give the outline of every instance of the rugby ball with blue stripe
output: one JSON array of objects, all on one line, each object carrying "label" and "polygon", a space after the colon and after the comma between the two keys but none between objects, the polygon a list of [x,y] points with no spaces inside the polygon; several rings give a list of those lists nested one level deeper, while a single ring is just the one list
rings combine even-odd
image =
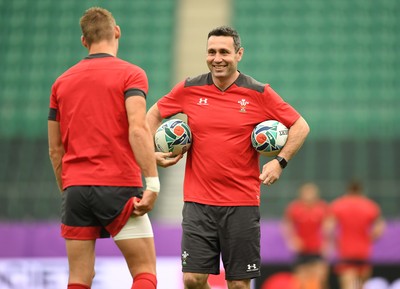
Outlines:
[{"label": "rugby ball with blue stripe", "polygon": [[155,143],[157,150],[166,153],[171,151],[173,156],[186,153],[189,149],[192,143],[192,134],[190,129],[187,123],[182,120],[178,119],[170,119],[160,125],[155,134]]},{"label": "rugby ball with blue stripe", "polygon": [[275,156],[279,153],[286,143],[288,135],[288,128],[277,120],[268,120],[258,124],[253,130],[251,136],[251,142],[254,149],[262,155],[271,157]]}]

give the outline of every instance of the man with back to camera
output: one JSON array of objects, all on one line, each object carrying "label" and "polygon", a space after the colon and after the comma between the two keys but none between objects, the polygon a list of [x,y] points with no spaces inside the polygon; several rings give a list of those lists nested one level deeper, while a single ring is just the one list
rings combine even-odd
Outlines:
[{"label": "man with back to camera", "polygon": [[[48,119],[49,153],[53,168],[59,188],[62,193],[62,216],[61,235],[65,238],[69,267],[68,289],[90,289],[94,277],[95,243],[97,238],[112,236],[126,261],[133,279],[132,289],[155,289],[157,284],[156,273],[156,260],[152,227],[147,214],[154,206],[160,187],[152,137],[146,121],[146,96],[148,89],[148,81],[145,72],[139,67],[124,61],[116,57],[121,31],[111,13],[103,8],[94,7],[87,10],[80,20],[82,32],[81,42],[90,51],[88,56],[62,74],[53,84],[50,99],[50,110]],[[146,190],[142,190],[142,172],[146,182]]]},{"label": "man with back to camera", "polygon": [[381,237],[384,232],[386,225],[379,206],[376,202],[364,195],[362,186],[360,182],[352,179],[349,183],[345,194],[333,200],[330,206],[330,214],[325,225],[326,234],[336,246],[338,260],[334,267],[334,270],[338,277],[341,289],[360,289],[372,274],[372,266],[370,258],[374,242]]},{"label": "man with back to camera", "polygon": [[[229,289],[249,289],[251,279],[260,276],[260,182],[269,186],[277,181],[288,162],[301,147],[309,132],[309,126],[296,110],[287,103],[268,85],[262,84],[237,70],[237,66],[244,53],[237,30],[224,26],[212,30],[208,35],[207,46],[207,64],[210,72],[178,83],[171,91],[150,108],[147,117],[153,135],[163,119],[182,112],[187,115],[193,138],[192,145],[188,152],[185,172],[184,193],[182,252],[181,251],[184,289],[210,289],[208,282],[208,274],[219,274],[221,255],[224,266]],[[251,146],[250,135],[256,125],[268,119],[276,119],[289,128],[288,140],[278,157],[266,163],[259,174],[259,155]],[[176,164],[183,155],[173,156],[169,153],[156,153],[158,165],[165,167]]]}]

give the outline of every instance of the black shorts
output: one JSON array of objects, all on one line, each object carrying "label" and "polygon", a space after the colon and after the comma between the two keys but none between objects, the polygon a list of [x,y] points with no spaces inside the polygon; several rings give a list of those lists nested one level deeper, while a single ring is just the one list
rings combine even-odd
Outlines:
[{"label": "black shorts", "polygon": [[260,276],[260,216],[259,207],[255,206],[212,206],[189,202],[185,202],[183,209],[183,218],[182,225],[183,231],[181,249],[182,271],[186,272],[208,274],[220,274],[220,258],[224,265],[227,280],[238,280],[255,278]]},{"label": "black shorts", "polygon": [[133,203],[129,201],[134,197],[141,197],[142,193],[142,188],[132,187],[96,186],[70,186],[62,194],[62,198],[61,219],[62,223],[61,234],[65,239],[90,240],[100,238],[108,238],[110,235],[115,236],[125,224],[132,212],[133,208]]},{"label": "black shorts", "polygon": [[322,261],[324,260],[321,254],[303,253],[299,253],[296,257],[295,261],[294,266],[298,266],[307,264],[311,264],[317,262]]},{"label": "black shorts", "polygon": [[348,270],[356,271],[357,274],[362,275],[366,272],[372,269],[372,266],[369,260],[363,259],[339,259],[336,263],[334,267],[337,274],[341,274],[347,271]]}]

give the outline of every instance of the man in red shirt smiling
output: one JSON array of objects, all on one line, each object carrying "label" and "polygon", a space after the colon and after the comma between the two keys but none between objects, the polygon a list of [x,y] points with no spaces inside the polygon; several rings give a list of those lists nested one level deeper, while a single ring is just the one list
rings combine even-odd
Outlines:
[{"label": "man in red shirt smiling", "polygon": [[[150,109],[147,116],[151,128],[154,133],[162,120],[178,113],[186,113],[193,137],[193,142],[187,156],[184,184],[183,232],[182,245],[182,263],[185,289],[209,289],[208,274],[219,274],[221,256],[224,265],[229,289],[250,289],[250,279],[260,276],[260,182],[270,185],[277,181],[288,162],[300,148],[309,132],[308,124],[293,107],[287,103],[267,84],[262,84],[251,77],[238,71],[237,66],[244,53],[237,30],[223,26],[213,30],[208,34],[206,63],[211,72],[187,79],[179,83]],[[276,119],[289,128],[288,140],[278,157],[266,163],[260,175],[259,168],[259,155],[252,147],[250,139],[251,133],[256,125],[268,119]],[[170,155],[161,153],[156,155],[159,165],[166,166],[176,163],[182,156],[166,159]]]}]

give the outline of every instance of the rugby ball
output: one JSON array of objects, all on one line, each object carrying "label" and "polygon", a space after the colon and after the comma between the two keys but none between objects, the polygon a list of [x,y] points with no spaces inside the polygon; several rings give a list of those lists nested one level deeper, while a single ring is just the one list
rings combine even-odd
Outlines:
[{"label": "rugby ball", "polygon": [[192,136],[191,131],[188,125],[183,121],[179,119],[170,119],[165,122],[156,130],[155,137],[155,144],[158,151],[165,152],[172,152],[173,156],[186,153],[190,147],[192,142]]},{"label": "rugby ball", "polygon": [[281,150],[285,144],[287,140],[288,134],[288,128],[284,125],[278,121],[274,120],[268,120],[258,124],[253,130],[251,136],[251,142],[254,149],[262,155],[272,157],[277,155]]}]

